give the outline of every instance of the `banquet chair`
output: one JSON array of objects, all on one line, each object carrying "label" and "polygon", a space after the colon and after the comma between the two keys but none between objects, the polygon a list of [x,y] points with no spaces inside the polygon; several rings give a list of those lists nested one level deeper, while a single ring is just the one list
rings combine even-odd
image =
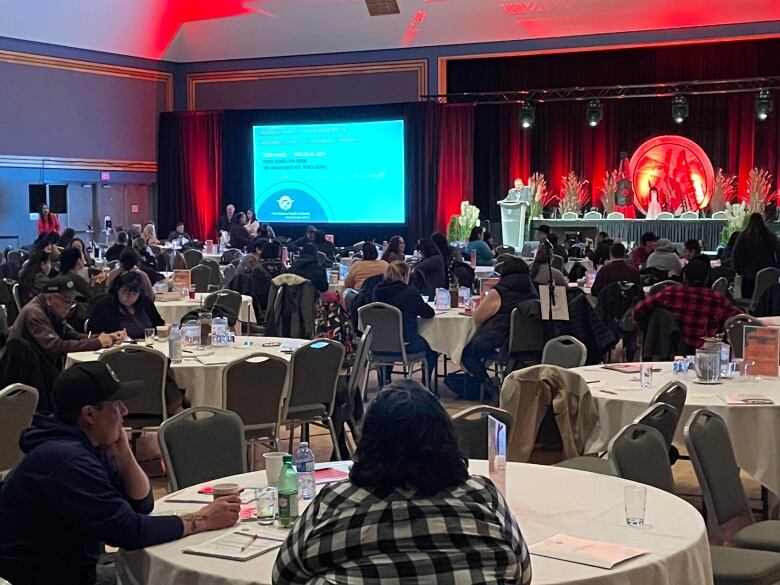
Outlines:
[{"label": "banquet chair", "polygon": [[712,290],[720,293],[726,295],[728,291],[729,283],[727,278],[722,276],[718,278],[712,283],[711,288]]},{"label": "banquet chair", "polygon": [[686,446],[692,461],[695,473],[700,485],[706,514],[706,522],[711,541],[721,545],[725,541],[723,527],[728,523],[731,530],[743,526],[733,534],[733,541],[736,547],[780,552],[780,520],[755,521],[746,496],[725,420],[719,415],[707,409],[699,409],[689,418],[684,430]]},{"label": "banquet chair", "polygon": [[724,220],[728,218],[727,213],[724,211],[719,211],[712,213],[711,218],[711,219],[718,220]]},{"label": "banquet chair", "polygon": [[217,290],[222,288],[223,280],[220,265],[216,260],[209,258],[203,258],[199,265],[205,266],[209,268],[209,279],[206,293],[211,290]]},{"label": "banquet chair", "polygon": [[681,282],[673,280],[664,280],[654,284],[649,287],[648,295],[653,295],[662,290],[668,286],[677,286],[682,284]]},{"label": "banquet chair", "polygon": [[240,314],[242,303],[242,295],[235,291],[227,289],[222,289],[207,296],[204,301],[203,306],[209,309],[216,307],[222,308],[233,315],[237,320]]},{"label": "banquet chair", "polygon": [[38,405],[38,391],[30,386],[18,383],[7,386],[0,391],[0,479],[22,459],[23,454],[19,446],[20,434],[30,423]]},{"label": "banquet chair", "polygon": [[699,215],[697,212],[693,211],[684,211],[679,217],[679,219],[684,220],[694,220],[699,219]]},{"label": "banquet chair", "polygon": [[288,370],[288,361],[279,356],[261,352],[255,352],[230,363],[225,367],[222,377],[222,403],[226,409],[237,414],[242,420],[246,440],[249,445],[249,469],[254,470],[256,444],[265,440],[274,451],[278,450],[279,435],[281,424],[282,405],[286,395]]},{"label": "banquet chair", "polygon": [[766,289],[775,284],[777,284],[780,279],[780,269],[773,267],[768,267],[759,271],[756,275],[754,289],[750,304],[749,312],[753,313],[757,307],[759,300]]},{"label": "banquet chair", "polygon": [[223,286],[228,287],[233,278],[236,274],[237,268],[234,264],[228,264],[225,269],[223,276]]},{"label": "banquet chair", "polygon": [[[519,365],[535,364],[540,362],[545,343],[544,325],[541,316],[541,305],[539,300],[533,299],[521,303],[510,313],[510,328],[506,353],[500,353],[494,358],[485,359],[485,368],[495,367],[499,380],[503,380]],[[480,396],[480,402],[484,401],[484,388]]]},{"label": "banquet chair", "polygon": [[20,287],[19,282],[15,282],[12,286],[11,290],[13,299],[17,309],[18,314],[23,309],[23,304],[21,298]]},{"label": "banquet chair", "polygon": [[511,414],[505,410],[487,405],[477,405],[460,411],[452,416],[452,422],[461,448],[468,459],[488,460],[488,417],[492,416],[506,426],[507,437],[511,432],[511,428],[514,420]]},{"label": "banquet chair", "polygon": [[585,213],[583,217],[584,220],[601,220],[602,218],[602,214],[598,211],[593,211],[593,210]]},{"label": "banquet chair", "polygon": [[101,354],[97,360],[107,364],[121,381],[132,381],[139,380],[143,382],[143,390],[139,395],[124,401],[128,411],[124,418],[124,425],[132,427],[135,432],[146,427],[159,425],[167,416],[165,391],[167,379],[168,361],[166,355],[154,349],[138,345],[131,345],[110,349]]},{"label": "banquet chair", "polygon": [[675,485],[668,456],[668,450],[662,434],[655,428],[635,422],[626,426],[611,439],[608,450],[609,454],[609,462],[616,476],[635,482],[651,486],[675,494]]},{"label": "banquet chair", "polygon": [[201,265],[197,265],[190,270],[191,278],[190,277],[191,286],[194,287],[196,292],[201,293],[207,292],[210,279],[210,270],[208,266]]},{"label": "banquet chair", "polygon": [[611,220],[621,220],[625,219],[625,217],[623,213],[614,211],[615,212],[611,212],[607,215],[606,219]]},{"label": "banquet chair", "polygon": [[669,454],[680,417],[680,410],[669,404],[662,402],[657,402],[652,404],[633,420],[633,424],[642,425],[656,429],[661,435],[666,446],[667,458],[667,462],[672,463]]},{"label": "banquet chair", "polygon": [[666,211],[665,211],[658,214],[655,219],[658,220],[673,220],[674,218],[674,214],[670,212]]},{"label": "banquet chair", "polygon": [[[198,265],[201,261],[203,259],[203,255],[201,251],[191,248],[186,250],[182,253],[176,255],[178,256],[180,255],[183,259],[186,267],[191,269]],[[176,267],[176,263],[174,260],[174,267]]]},{"label": "banquet chair", "polygon": [[584,366],[587,358],[587,348],[583,343],[574,337],[569,335],[562,335],[548,341],[544,346],[542,353],[541,363],[553,365],[566,368],[571,368]]},{"label": "banquet chair", "polygon": [[564,260],[562,256],[558,255],[553,255],[551,262],[551,266],[559,271],[564,272]]},{"label": "banquet chair", "polygon": [[495,248],[495,256],[497,257],[503,254],[509,254],[514,256],[516,250],[513,246],[507,245],[500,245]]},{"label": "banquet chair", "polygon": [[472,289],[475,279],[475,269],[465,262],[456,262],[458,261],[452,263],[451,269],[452,273],[457,279],[460,286],[464,286]]},{"label": "banquet chair", "polygon": [[673,406],[678,412],[678,418],[682,414],[687,396],[687,387],[682,382],[676,381],[671,381],[666,384],[660,389],[659,389],[651,400],[650,405],[658,403],[664,403]]},{"label": "banquet chair", "polygon": [[160,426],[157,436],[168,477],[169,491],[175,491],[208,481],[228,476],[247,472],[245,433],[241,419],[237,413],[212,407],[200,406],[187,409],[164,421]]},{"label": "banquet chair", "polygon": [[578,218],[578,213],[571,211],[562,214],[561,219],[564,220],[577,220]]},{"label": "banquet chair", "polygon": [[348,288],[344,290],[342,296],[343,300],[345,309],[349,314],[351,310],[352,303],[359,293],[359,291],[353,288]]},{"label": "banquet chair", "polygon": [[724,331],[728,342],[732,349],[733,358],[742,358],[744,354],[744,328],[747,326],[763,326],[763,322],[759,319],[753,316],[745,314],[740,314],[727,318],[724,324]]},{"label": "banquet chair", "polygon": [[347,376],[340,376],[337,389],[333,417],[338,443],[342,453],[348,452],[353,456],[355,451],[346,441],[346,435],[344,431],[345,424],[349,427],[355,446],[360,439],[360,428],[364,412],[363,405],[365,398],[367,381],[369,372],[368,365],[369,354],[373,339],[372,328],[369,324],[363,332],[353,357],[353,363]]},{"label": "banquet chair", "polygon": [[184,257],[181,253],[174,252],[172,270],[184,270],[188,269],[186,261]]},{"label": "banquet chair", "polygon": [[290,362],[287,397],[283,404],[281,421],[290,429],[288,451],[292,453],[292,449],[295,427],[302,426],[302,440],[308,440],[308,424],[314,424],[327,428],[330,432],[334,445],[334,450],[337,460],[342,458],[332,417],[335,405],[337,385],[344,356],[344,347],[333,339],[316,339],[304,345],[293,352]]},{"label": "banquet chair", "polygon": [[406,351],[406,345],[403,337],[402,314],[399,309],[385,303],[373,302],[358,308],[359,329],[363,330],[368,324],[374,328],[372,348],[369,354],[369,370],[378,369],[381,387],[385,382],[383,373],[385,367],[392,367],[396,364],[402,364],[404,378],[409,378],[413,374],[415,365],[420,365],[424,385],[430,389],[430,381],[427,376],[427,361],[425,351],[409,355]]},{"label": "banquet chair", "polygon": [[242,258],[242,253],[240,249],[234,248],[230,248],[224,251],[220,259],[220,264],[229,264],[235,260]]}]

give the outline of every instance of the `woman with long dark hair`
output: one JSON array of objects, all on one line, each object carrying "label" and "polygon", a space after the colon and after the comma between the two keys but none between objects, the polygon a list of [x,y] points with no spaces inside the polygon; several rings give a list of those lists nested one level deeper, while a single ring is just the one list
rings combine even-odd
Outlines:
[{"label": "woman with long dark hair", "polygon": [[768,267],[776,267],[780,258],[780,245],[776,236],[766,227],[762,216],[758,212],[750,215],[747,227],[741,233],[735,243],[731,260],[732,266],[736,273],[742,275],[742,296],[747,299],[752,296],[754,288],[756,275],[761,270]]},{"label": "woman with long dark hair", "polygon": [[418,241],[417,248],[423,258],[414,266],[414,271],[422,274],[425,286],[424,290],[420,290],[421,293],[427,295],[432,298],[437,288],[448,288],[448,283],[447,266],[437,247],[430,238],[423,238]]},{"label": "woman with long dark hair", "polygon": [[387,248],[383,253],[381,259],[389,264],[394,261],[405,261],[405,240],[399,235],[395,235],[389,240]]},{"label": "woman with long dark hair", "polygon": [[470,476],[450,418],[435,396],[414,381],[404,380],[385,386],[369,407],[349,480],[325,486],[295,524],[279,552],[273,572],[273,582],[278,585],[309,582],[340,582],[361,585],[388,583],[510,583],[525,585],[531,582],[531,567],[526,544],[504,497],[487,477]]},{"label": "woman with long dark hair", "polygon": [[60,223],[56,215],[51,212],[48,205],[46,203],[42,203],[39,210],[37,225],[37,233],[40,234],[55,232],[59,235],[62,231]]},{"label": "woman with long dark hair", "polygon": [[493,262],[493,254],[488,244],[484,242],[484,228],[477,226],[472,229],[469,238],[469,242],[465,249],[466,253],[470,255],[472,252],[476,252],[476,262],[478,266],[491,266]]}]

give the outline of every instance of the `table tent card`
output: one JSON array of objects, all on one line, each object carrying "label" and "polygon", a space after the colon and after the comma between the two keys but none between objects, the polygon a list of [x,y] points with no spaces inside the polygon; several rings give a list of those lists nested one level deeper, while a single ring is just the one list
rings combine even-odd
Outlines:
[{"label": "table tent card", "polygon": [[778,365],[780,358],[780,327],[744,326],[744,347],[743,356],[746,361],[753,362],[749,369],[749,374],[755,376],[778,377]]}]

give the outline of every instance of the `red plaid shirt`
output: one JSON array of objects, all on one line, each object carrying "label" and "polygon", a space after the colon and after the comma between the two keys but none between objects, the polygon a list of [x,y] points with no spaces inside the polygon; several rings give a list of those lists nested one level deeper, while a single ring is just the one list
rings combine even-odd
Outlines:
[{"label": "red plaid shirt", "polygon": [[637,303],[633,311],[634,320],[638,322],[647,320],[652,310],[656,308],[662,308],[671,312],[676,317],[684,344],[698,348],[703,345],[702,337],[711,337],[720,331],[726,319],[742,312],[733,305],[724,295],[707,288],[702,288],[683,285],[671,285]]}]

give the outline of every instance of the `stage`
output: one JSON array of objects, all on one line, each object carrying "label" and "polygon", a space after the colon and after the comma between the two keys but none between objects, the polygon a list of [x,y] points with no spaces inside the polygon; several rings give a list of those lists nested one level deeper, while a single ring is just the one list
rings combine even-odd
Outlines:
[{"label": "stage", "polygon": [[573,231],[582,232],[583,237],[595,238],[596,234],[602,231],[607,233],[614,238],[620,238],[624,243],[633,242],[638,245],[642,234],[651,231],[661,238],[666,238],[674,242],[684,242],[690,239],[697,239],[702,241],[704,250],[715,250],[720,243],[720,236],[723,228],[726,224],[726,220],[712,219],[680,220],[681,219],[663,220],[625,219],[621,220],[583,220],[538,219],[530,221],[531,231],[529,238],[533,238],[533,229],[539,225],[546,224],[562,239],[567,231]]}]

